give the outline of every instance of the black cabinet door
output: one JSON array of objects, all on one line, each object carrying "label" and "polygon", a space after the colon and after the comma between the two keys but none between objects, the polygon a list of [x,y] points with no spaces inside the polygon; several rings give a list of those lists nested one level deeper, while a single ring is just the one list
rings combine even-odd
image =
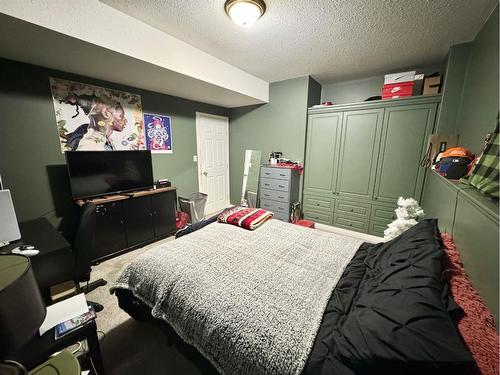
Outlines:
[{"label": "black cabinet door", "polygon": [[172,234],[176,231],[176,191],[170,191],[157,194],[151,196],[152,200],[154,223],[154,229],[156,237],[164,236]]},{"label": "black cabinet door", "polygon": [[126,248],[127,244],[123,218],[123,205],[121,201],[102,204],[96,206],[96,227],[95,240],[92,257],[93,260],[101,258],[120,250]]},{"label": "black cabinet door", "polygon": [[151,196],[144,196],[142,197],[138,197],[124,201],[124,212],[126,229],[128,246],[133,246],[145,242],[154,238],[153,213],[151,205]]}]

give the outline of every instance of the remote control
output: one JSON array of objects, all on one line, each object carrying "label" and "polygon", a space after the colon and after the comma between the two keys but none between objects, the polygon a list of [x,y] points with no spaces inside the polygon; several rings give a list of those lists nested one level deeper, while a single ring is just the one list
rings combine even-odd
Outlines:
[{"label": "remote control", "polygon": [[31,248],[33,249],[26,250],[22,250],[20,247],[13,249],[12,252],[14,254],[24,255],[29,257],[37,255],[39,252],[39,250],[34,249],[34,247]]}]

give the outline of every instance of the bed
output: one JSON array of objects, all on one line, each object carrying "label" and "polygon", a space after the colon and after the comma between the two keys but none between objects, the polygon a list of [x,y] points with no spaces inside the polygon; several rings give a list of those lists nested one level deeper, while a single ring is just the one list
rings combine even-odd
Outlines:
[{"label": "bed", "polygon": [[443,277],[442,246],[436,220],[425,220],[390,242],[372,245],[351,237],[305,228],[271,219],[255,231],[248,231],[235,226],[215,222],[202,225],[190,234],[150,250],[127,267],[110,290],[117,295],[121,307],[135,318],[148,319],[171,326],[180,338],[197,349],[222,374],[264,374],[345,375],[382,373],[387,374],[457,374],[469,372],[476,365],[451,320],[450,312],[457,310],[457,306],[448,294],[448,287]]}]

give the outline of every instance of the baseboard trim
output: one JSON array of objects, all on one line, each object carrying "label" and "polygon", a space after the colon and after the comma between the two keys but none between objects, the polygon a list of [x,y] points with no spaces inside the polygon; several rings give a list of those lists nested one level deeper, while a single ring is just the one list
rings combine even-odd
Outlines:
[{"label": "baseboard trim", "polygon": [[316,229],[332,233],[337,233],[335,234],[343,235],[356,238],[370,243],[375,243],[386,242],[387,240],[381,237],[349,230],[336,227],[319,223],[316,223],[315,226]]}]

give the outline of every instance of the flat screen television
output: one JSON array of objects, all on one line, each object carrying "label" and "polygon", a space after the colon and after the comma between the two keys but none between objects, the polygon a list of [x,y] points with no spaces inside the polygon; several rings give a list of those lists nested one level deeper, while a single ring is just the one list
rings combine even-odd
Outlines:
[{"label": "flat screen television", "polygon": [[65,153],[69,174],[73,199],[79,199],[95,197],[150,188],[153,184],[153,178],[151,156],[150,151],[69,151]]}]

